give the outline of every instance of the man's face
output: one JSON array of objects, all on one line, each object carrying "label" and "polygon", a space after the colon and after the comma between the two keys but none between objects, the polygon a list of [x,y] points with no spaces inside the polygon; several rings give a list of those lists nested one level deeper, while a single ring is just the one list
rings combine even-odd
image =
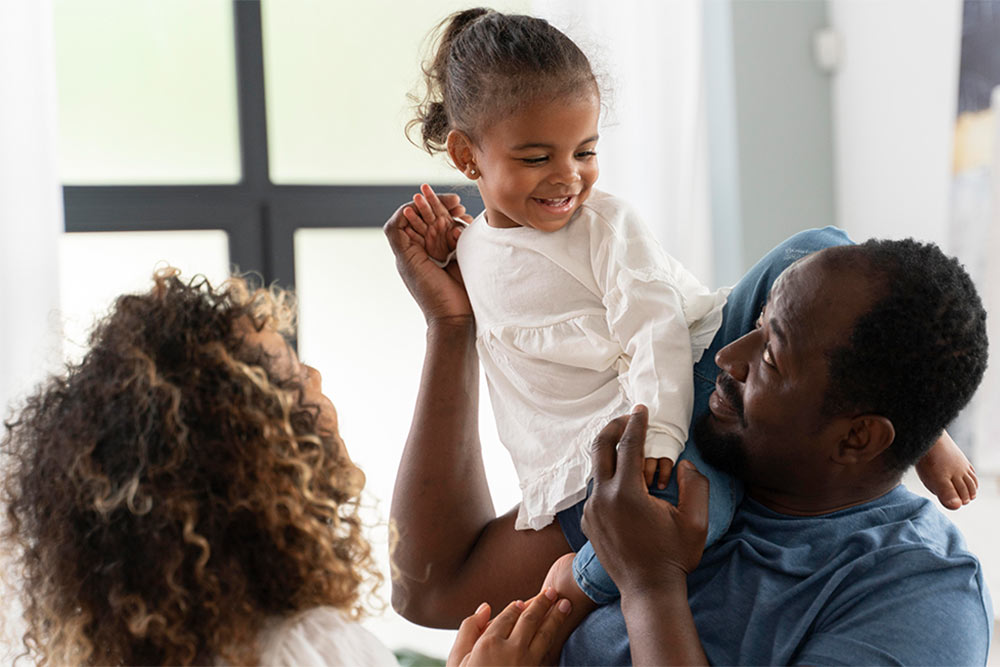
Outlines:
[{"label": "man's face", "polygon": [[709,412],[696,426],[694,436],[706,461],[745,480],[750,487],[782,492],[795,489],[808,494],[810,481],[823,480],[829,467],[829,453],[840,437],[822,408],[828,382],[828,353],[846,343],[856,318],[871,306],[871,291],[866,278],[855,272],[835,271],[819,252],[792,265],[776,281],[755,329],[718,352],[716,360],[721,372],[709,400]]}]

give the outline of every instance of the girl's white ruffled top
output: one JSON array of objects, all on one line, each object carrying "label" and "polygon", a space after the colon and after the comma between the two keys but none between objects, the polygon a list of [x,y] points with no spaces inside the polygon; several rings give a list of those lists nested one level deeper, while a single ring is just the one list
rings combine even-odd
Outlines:
[{"label": "girl's white ruffled top", "polygon": [[645,456],[676,459],[686,442],[693,400],[692,367],[710,344],[719,326],[728,290],[711,291],[661,248],[649,229],[625,201],[595,190],[566,226],[555,232],[542,232],[529,227],[493,228],[481,214],[461,235],[456,253],[476,318],[478,351],[485,371],[500,438],[510,452],[520,480],[522,499],[515,527],[539,529],[550,523],[555,513],[583,499],[590,472],[589,444],[610,419],[629,412],[636,402],[650,408]]}]

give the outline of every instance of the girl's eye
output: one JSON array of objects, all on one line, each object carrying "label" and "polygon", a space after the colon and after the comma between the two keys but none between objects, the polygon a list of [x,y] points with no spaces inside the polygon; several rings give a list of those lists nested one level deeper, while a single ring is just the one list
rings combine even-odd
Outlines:
[{"label": "girl's eye", "polygon": [[596,151],[592,150],[582,151],[577,153],[576,156],[579,159],[586,159],[597,155]]},{"label": "girl's eye", "polygon": [[538,157],[520,158],[521,161],[526,164],[533,165],[544,163],[548,158],[545,156]]}]

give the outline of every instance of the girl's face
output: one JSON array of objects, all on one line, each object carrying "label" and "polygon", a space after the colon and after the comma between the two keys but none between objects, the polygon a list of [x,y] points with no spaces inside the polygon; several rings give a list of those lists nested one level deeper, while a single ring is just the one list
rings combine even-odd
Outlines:
[{"label": "girl's face", "polygon": [[478,186],[485,205],[487,223],[494,227],[528,227],[548,232],[556,231],[566,225],[579,207],[586,201],[599,174],[596,147],[598,139],[599,101],[596,94],[588,94],[572,100],[561,99],[535,103],[485,129],[479,142],[470,145],[471,163],[463,168],[467,175],[471,165],[478,173]]}]

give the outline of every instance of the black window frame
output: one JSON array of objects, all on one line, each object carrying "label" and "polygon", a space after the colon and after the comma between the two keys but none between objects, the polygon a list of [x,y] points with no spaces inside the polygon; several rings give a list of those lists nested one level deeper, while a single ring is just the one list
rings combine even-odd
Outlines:
[{"label": "black window frame", "polygon": [[[240,272],[254,271],[262,276],[266,284],[276,283],[284,287],[294,287],[295,267],[293,236],[298,228],[360,228],[381,226],[397,205],[410,198],[418,185],[277,185],[271,182],[269,172],[262,29],[260,0],[233,0],[241,180],[235,185],[67,185],[63,187],[66,232],[170,231],[220,229],[228,233],[229,265]],[[470,210],[483,208],[476,188],[462,188],[463,199]]]}]

